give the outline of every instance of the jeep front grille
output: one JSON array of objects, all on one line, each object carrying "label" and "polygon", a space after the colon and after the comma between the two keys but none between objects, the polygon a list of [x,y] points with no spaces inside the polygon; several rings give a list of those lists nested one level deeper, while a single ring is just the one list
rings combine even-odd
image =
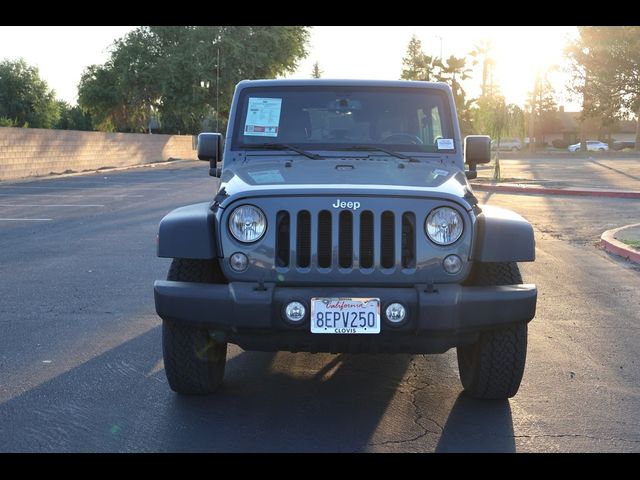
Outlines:
[{"label": "jeep front grille", "polygon": [[336,212],[325,210],[314,212],[303,210],[294,213],[280,210],[276,216],[276,266],[281,267],[288,267],[329,269],[336,268],[343,270],[358,269],[365,270],[378,268],[393,269],[396,265],[405,269],[416,268],[416,228],[415,213],[406,211],[400,215],[388,210],[376,215],[370,210],[355,212],[347,210]]}]

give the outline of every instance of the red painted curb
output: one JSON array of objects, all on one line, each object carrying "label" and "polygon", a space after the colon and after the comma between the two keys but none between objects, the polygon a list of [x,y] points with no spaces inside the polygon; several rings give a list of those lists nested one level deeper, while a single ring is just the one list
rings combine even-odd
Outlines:
[{"label": "red painted curb", "polygon": [[627,259],[630,261],[640,264],[640,252],[621,242],[614,238],[615,233],[626,228],[637,226],[640,224],[636,224],[634,225],[630,225],[606,231],[601,236],[601,240],[600,245],[604,250]]},{"label": "red painted curb", "polygon": [[489,185],[485,184],[471,183],[472,188],[476,190],[483,191],[501,193],[530,194],[564,195],[577,196],[588,196],[618,198],[627,198],[640,199],[640,192],[630,191],[607,191],[597,190],[575,189],[567,189],[540,187],[530,187],[525,185],[521,186],[509,185]]}]

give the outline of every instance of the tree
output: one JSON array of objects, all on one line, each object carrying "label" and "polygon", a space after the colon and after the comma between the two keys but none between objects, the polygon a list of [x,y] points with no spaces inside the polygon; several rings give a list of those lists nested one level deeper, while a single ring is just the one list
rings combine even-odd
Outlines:
[{"label": "tree", "polygon": [[[477,100],[477,106],[479,107],[474,110],[475,126],[483,133],[490,135],[494,144],[499,145],[502,138],[507,135],[520,136],[523,126],[523,121],[524,115],[522,109],[514,104],[506,104],[505,99],[502,95],[496,94],[490,96],[486,95]],[[495,152],[494,180],[500,180],[501,175],[500,170],[500,149],[496,147]]]},{"label": "tree", "polygon": [[451,86],[458,115],[461,130],[463,135],[470,133],[472,128],[471,108],[474,100],[466,100],[466,94],[460,82],[469,78],[471,70],[467,67],[465,58],[452,56],[444,61],[440,58],[426,55],[423,51],[421,41],[414,35],[409,42],[406,54],[403,58],[403,69],[401,73],[401,79],[408,80],[431,81],[438,81],[447,83]]},{"label": "tree", "polygon": [[45,81],[40,78],[38,68],[27,64],[23,59],[13,61],[7,60],[0,62],[0,118],[5,118],[5,123],[11,122],[15,126],[27,126],[35,128],[51,128],[59,118],[59,109],[55,99],[54,91],[50,89]]},{"label": "tree", "polygon": [[436,57],[428,56],[423,52],[422,43],[414,34],[407,47],[406,56],[402,58],[403,66],[400,79],[407,80],[432,81],[435,79],[435,71],[437,67],[436,62]]},{"label": "tree", "polygon": [[320,69],[319,65],[320,64],[316,61],[313,66],[312,72],[311,74],[312,78],[317,79],[321,78],[323,73],[325,73]]},{"label": "tree", "polygon": [[238,81],[247,78],[272,78],[295,70],[299,60],[307,55],[308,27],[290,26],[147,26],[138,28],[114,43],[109,60],[103,65],[92,65],[84,72],[79,87],[79,105],[90,112],[98,129],[125,131],[147,131],[150,119],[158,117],[163,132],[197,133],[214,118],[220,121],[220,129],[224,130],[234,88]]},{"label": "tree", "polygon": [[498,92],[494,92],[495,85],[493,73],[495,66],[495,61],[492,56],[493,50],[493,45],[491,40],[484,39],[474,46],[474,50],[470,52],[470,56],[474,57],[473,65],[477,65],[478,58],[482,58],[482,74],[481,97],[490,96]]},{"label": "tree", "polygon": [[70,106],[67,102],[60,100],[57,101],[59,107],[60,117],[53,128],[68,130],[79,130],[83,131],[92,130],[92,124],[91,117],[88,113],[84,111],[78,106]]},{"label": "tree", "polygon": [[464,136],[472,131],[472,125],[471,108],[474,100],[466,100],[466,93],[462,86],[461,81],[469,79],[471,70],[466,65],[466,59],[462,57],[456,57],[452,55],[443,63],[439,58],[436,64],[439,70],[436,75],[436,80],[447,83],[451,86],[459,118],[460,128]]},{"label": "tree", "polygon": [[[531,131],[540,145],[544,146],[545,135],[558,129],[557,106],[555,99],[555,91],[546,74],[538,71],[535,81],[533,90],[528,93],[528,98],[526,103],[526,107],[529,113],[530,125]],[[534,148],[533,139],[530,139],[530,148]]]},{"label": "tree", "polygon": [[605,123],[611,122],[613,118],[625,118],[634,114],[638,120],[636,132],[635,148],[640,151],[640,27],[636,26],[614,27],[579,26],[579,37],[566,49],[566,54],[571,61],[573,77],[571,90],[583,97],[583,117],[598,116],[605,118]]}]

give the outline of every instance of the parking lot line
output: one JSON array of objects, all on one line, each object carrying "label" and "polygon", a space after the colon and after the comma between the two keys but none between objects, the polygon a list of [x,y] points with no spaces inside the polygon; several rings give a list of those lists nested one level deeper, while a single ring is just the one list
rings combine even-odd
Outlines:
[{"label": "parking lot line", "polygon": [[94,204],[79,204],[75,205],[71,204],[0,204],[0,207],[104,207],[104,205]]},{"label": "parking lot line", "polygon": [[121,198],[130,197],[141,198],[145,195],[137,194],[75,194],[48,194],[40,193],[36,194],[26,193],[0,193],[0,196],[17,196],[40,197],[97,197]]},{"label": "parking lot line", "polygon": [[54,219],[48,218],[0,218],[0,221],[51,221]]}]

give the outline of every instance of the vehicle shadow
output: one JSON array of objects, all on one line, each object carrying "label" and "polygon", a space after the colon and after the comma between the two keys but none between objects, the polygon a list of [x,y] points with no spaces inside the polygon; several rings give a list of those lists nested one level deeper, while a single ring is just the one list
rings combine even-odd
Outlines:
[{"label": "vehicle shadow", "polygon": [[364,451],[383,419],[384,415],[402,380],[411,359],[409,355],[340,355],[243,352],[229,361],[223,390],[218,394],[206,397],[193,397],[175,396],[166,411],[173,423],[189,427],[157,433],[162,440],[162,450],[180,451],[329,452]]},{"label": "vehicle shadow", "polygon": [[436,452],[515,452],[516,450],[511,410],[508,400],[493,401],[489,400],[475,400],[461,392],[454,404],[444,425],[442,433],[436,448]]},{"label": "vehicle shadow", "polygon": [[[412,434],[412,421],[391,419],[385,413],[399,391],[407,388],[402,382],[412,357],[408,355],[340,355],[245,352],[234,348],[228,360],[225,384],[220,392],[211,396],[187,397],[177,395],[168,388],[161,360],[161,328],[155,327],[96,356],[86,359],[75,359],[73,351],[64,353],[50,365],[59,365],[60,371],[40,383],[13,395],[5,390],[4,400],[0,405],[0,451],[83,452],[124,451],[234,452],[239,451],[265,452],[292,451],[364,451],[377,431],[397,430]],[[44,364],[36,368],[53,368]]]},{"label": "vehicle shadow", "polygon": [[180,396],[169,390],[161,360],[161,329],[156,327],[91,358],[76,361],[73,352],[67,352],[42,369],[58,364],[59,372],[38,384],[12,396],[5,387],[4,402],[0,403],[0,451],[83,452],[127,451],[142,452],[319,452],[404,451],[491,451],[510,452],[515,450],[511,412],[508,402],[487,402],[472,400],[460,394],[449,356],[309,354],[246,352],[235,347],[230,349],[224,385],[218,393],[207,396]]}]

